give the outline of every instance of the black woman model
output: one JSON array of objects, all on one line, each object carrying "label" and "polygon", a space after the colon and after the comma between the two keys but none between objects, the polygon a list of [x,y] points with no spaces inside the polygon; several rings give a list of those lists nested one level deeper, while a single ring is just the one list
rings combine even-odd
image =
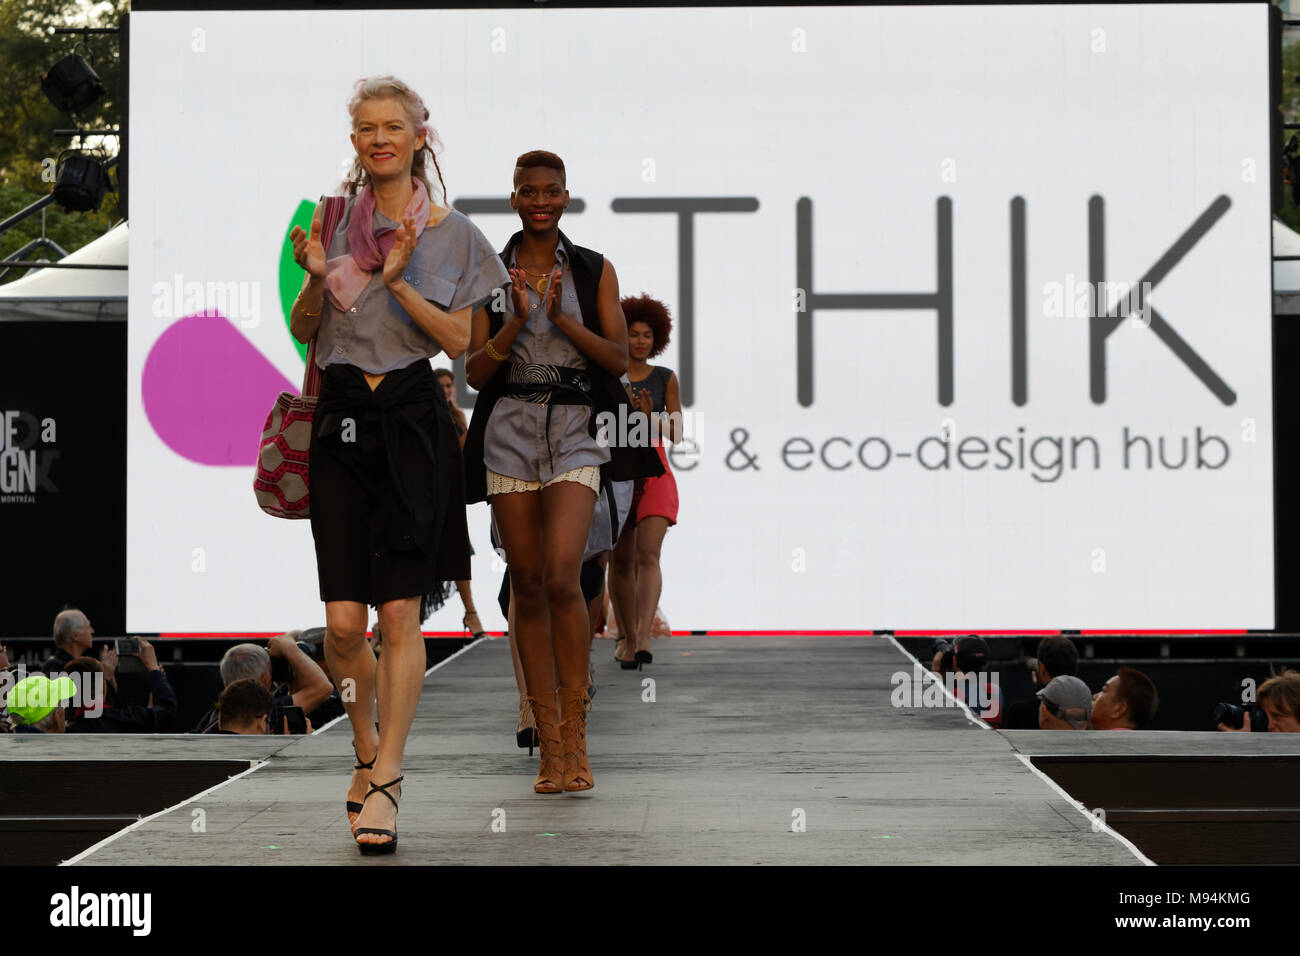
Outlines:
[{"label": "black woman model", "polygon": [[542,755],[533,790],[540,793],[588,790],[594,785],[586,747],[590,627],[579,571],[598,495],[608,482],[663,472],[654,448],[626,446],[617,431],[597,432],[603,417],[628,420],[628,398],[617,378],[628,369],[627,326],[620,307],[615,267],[597,251],[574,245],[557,226],[569,199],[563,161],[553,153],[534,150],[517,158],[510,202],[523,224],[500,253],[511,277],[511,295],[493,300],[487,315],[475,314],[466,366],[467,382],[479,391],[465,447],[467,501],[489,500],[503,545],[515,611],[518,653]]},{"label": "black woman model", "polygon": [[661,354],[668,344],[671,327],[670,313],[663,303],[646,295],[624,298],[621,303],[628,325],[630,362],[627,376],[636,409],[656,420],[653,441],[664,468],[663,474],[636,481],[631,518],[623,530],[612,555],[610,577],[611,595],[620,628],[620,638],[614,654],[623,669],[632,669],[654,660],[649,648],[654,617],[662,592],[661,549],[667,529],[677,523],[678,491],[659,432],[664,432],[672,443],[681,442],[683,429],[679,384],[674,371],[663,365],[649,365],[647,360]]}]

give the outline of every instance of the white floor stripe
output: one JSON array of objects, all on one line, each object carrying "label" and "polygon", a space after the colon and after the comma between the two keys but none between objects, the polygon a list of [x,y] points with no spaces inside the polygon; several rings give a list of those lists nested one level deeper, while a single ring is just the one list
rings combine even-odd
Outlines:
[{"label": "white floor stripe", "polygon": [[989,724],[973,713],[965,702],[957,698],[947,688],[938,674],[934,673],[927,664],[922,663],[908,651],[891,635],[885,635],[898,651],[915,663],[927,680],[938,685],[947,699],[961,709],[968,720],[985,730],[994,730]]},{"label": "white floor stripe", "polygon": [[1148,866],[1156,866],[1155,862],[1146,857],[1132,842],[1108,825],[1103,818],[1097,817],[1080,802],[1072,797],[1049,776],[1033,764],[1030,758],[1016,751],[1015,756],[1048,785],[1089,820],[1094,829],[1101,830],[1108,833],[1131,852],[1139,861]]},{"label": "white floor stripe", "polygon": [[[1148,858],[1130,841],[1093,814],[1080,802],[1072,797],[1049,776],[1035,766],[1028,758],[1013,749],[1014,755],[1059,795],[1084,815],[1095,829],[1102,830],[1113,837],[1145,865],[1152,866],[1157,865]],[[943,689],[945,696],[962,708],[968,718],[988,730],[995,729],[975,715],[967,706],[948,691],[940,680],[938,685]],[[886,635],[896,648],[907,657],[917,663],[925,673],[932,674],[928,667],[920,663],[916,658],[900,645],[893,635]],[[1004,700],[1000,706],[1006,706]]]},{"label": "white floor stripe", "polygon": [[[112,834],[73,857],[60,863],[61,867],[75,864],[127,834],[164,815],[170,813],[209,795],[233,782],[242,778],[269,764],[273,757],[254,762],[250,768],[174,805],[137,820],[126,827]],[[488,638],[478,638],[454,653],[426,670],[424,675],[426,679],[435,671]],[[346,714],[331,721],[314,731],[312,735],[318,734],[346,718]]]},{"label": "white floor stripe", "polygon": [[60,863],[60,867],[77,863],[102,848],[151,821],[208,795],[232,782],[248,775],[267,764],[270,760],[259,760],[247,769],[175,805],[156,812],[146,817],[141,818],[124,828],[112,834],[73,857]]}]

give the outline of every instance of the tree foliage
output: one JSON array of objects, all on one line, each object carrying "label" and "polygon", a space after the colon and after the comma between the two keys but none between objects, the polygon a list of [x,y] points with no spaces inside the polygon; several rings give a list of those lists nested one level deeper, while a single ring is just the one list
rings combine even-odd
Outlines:
[{"label": "tree foliage", "polygon": [[[54,129],[107,129],[121,126],[119,35],[113,34],[82,36],[53,33],[59,27],[113,28],[123,23],[130,0],[111,0],[90,4],[76,0],[0,0],[0,218],[10,217],[51,192],[51,174],[62,150],[78,144],[76,137],[54,136]],[[65,212],[55,203],[0,235],[0,257],[7,256],[42,234],[42,217],[46,235],[69,253],[101,235],[120,219],[116,193],[110,188],[97,212]],[[41,90],[42,77],[56,61],[75,50],[90,62],[105,87],[105,95],[75,118],[57,111]],[[119,154],[117,137],[86,137],[84,146],[101,144],[104,159]],[[26,270],[13,269],[5,277],[6,282],[22,276]],[[23,258],[55,258],[48,251]],[[116,187],[116,169],[110,177]]]}]

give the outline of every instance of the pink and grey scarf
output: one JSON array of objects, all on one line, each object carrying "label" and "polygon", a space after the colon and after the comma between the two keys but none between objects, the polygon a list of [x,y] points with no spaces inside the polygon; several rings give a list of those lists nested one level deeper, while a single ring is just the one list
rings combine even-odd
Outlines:
[{"label": "pink and grey scarf", "polygon": [[[349,309],[372,279],[375,272],[380,271],[398,236],[397,228],[385,227],[372,232],[372,218],[376,203],[371,184],[366,183],[354,204],[347,232],[349,253],[327,260],[326,290],[335,306],[342,311]],[[414,218],[417,241],[424,229],[429,215],[429,197],[423,182],[413,176],[413,192],[403,214]],[[327,245],[332,237],[324,237]]]}]

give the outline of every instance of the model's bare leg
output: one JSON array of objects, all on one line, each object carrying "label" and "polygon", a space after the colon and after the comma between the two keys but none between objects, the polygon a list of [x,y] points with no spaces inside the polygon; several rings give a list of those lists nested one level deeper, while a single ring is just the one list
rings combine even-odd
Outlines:
[{"label": "model's bare leg", "polygon": [[590,629],[586,603],[582,598],[580,580],[582,559],[597,498],[591,488],[574,481],[560,481],[542,489],[543,548],[544,554],[543,578],[558,686],[585,689],[588,681],[588,661]]},{"label": "model's bare leg", "polygon": [[636,541],[636,607],[637,611],[636,642],[631,648],[636,651],[648,651],[650,647],[652,626],[662,589],[662,575],[660,565],[660,556],[663,539],[669,526],[668,520],[661,516],[648,516],[638,523]]},{"label": "model's bare leg", "polygon": [[615,649],[615,656],[626,661],[632,661],[637,646],[635,642],[637,619],[636,555],[637,541],[637,529],[630,517],[611,555],[609,581],[612,602],[619,629],[619,641]]},{"label": "model's bare leg", "polygon": [[522,665],[519,656],[516,629],[516,610],[517,604],[514,596],[513,585],[509,584],[509,600],[507,620],[508,639],[518,691],[522,694],[527,693],[527,688]]},{"label": "model's bare leg", "polygon": [[481,622],[478,618],[472,594],[471,581],[467,579],[462,581],[456,581],[456,587],[465,612],[466,626],[470,627],[471,635],[482,629]]},{"label": "model's bare leg", "polygon": [[543,587],[543,528],[540,491],[498,493],[490,499],[506,558],[511,590],[511,618],[509,629],[512,652],[517,653],[521,687],[537,698],[554,694],[555,684],[554,654],[551,649],[550,623]]},{"label": "model's bare leg", "polygon": [[[426,654],[418,616],[420,600],[419,596],[384,602],[379,608],[383,639],[383,652],[376,666],[376,689],[379,717],[379,743],[371,783],[384,783],[400,777],[406,741],[422,688],[426,662]],[[392,801],[376,795],[365,801],[364,809],[357,819],[357,827],[393,829],[397,809]],[[360,834],[358,842],[383,843],[390,842],[390,838],[379,834]],[[400,799],[400,785],[388,791]]]},{"label": "model's bare leg", "polygon": [[[325,657],[329,672],[339,692],[352,728],[354,745],[360,762],[368,763],[375,757],[378,744],[378,734],[375,728],[375,690],[376,658],[366,637],[368,614],[366,604],[350,601],[326,602]],[[358,803],[363,800],[369,782],[371,770],[354,770],[346,799]]]}]

